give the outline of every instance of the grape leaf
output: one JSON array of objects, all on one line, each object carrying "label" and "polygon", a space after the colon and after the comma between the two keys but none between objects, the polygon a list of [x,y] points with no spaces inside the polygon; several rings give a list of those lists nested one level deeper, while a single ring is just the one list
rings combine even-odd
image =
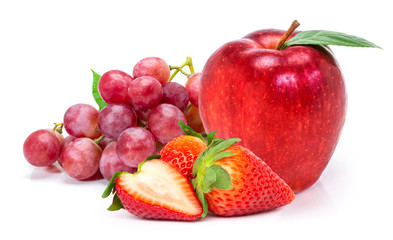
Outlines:
[{"label": "grape leaf", "polygon": [[101,97],[98,90],[98,83],[101,77],[101,76],[91,69],[92,73],[93,73],[93,77],[92,92],[94,98],[99,107],[99,111],[100,110],[106,106],[107,104]]}]

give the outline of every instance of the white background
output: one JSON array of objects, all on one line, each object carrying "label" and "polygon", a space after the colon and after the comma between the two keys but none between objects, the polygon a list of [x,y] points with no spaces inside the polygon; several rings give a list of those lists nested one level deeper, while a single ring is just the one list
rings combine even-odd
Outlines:
[{"label": "white background", "polygon": [[[334,239],[355,238],[392,239],[392,203],[393,135],[392,20],[391,9],[386,1],[288,1],[210,1],[119,1],[0,1],[0,103],[2,104],[0,122],[1,234],[9,239],[115,239],[122,237],[129,239],[190,239],[219,237],[223,239],[239,237],[243,239]],[[195,70],[200,71],[210,55],[223,44],[259,29],[268,28],[286,29],[295,18],[301,23],[299,30],[323,29],[343,32],[363,37],[381,46],[384,50],[351,48],[332,46],[345,78],[348,94],[347,120],[338,146],[328,166],[317,183],[307,190],[297,195],[293,203],[278,210],[243,217],[225,218],[210,216],[201,221],[188,223],[144,220],[133,216],[126,211],[110,212],[106,210],[112,200],[99,198],[106,185],[106,181],[80,182],[72,179],[57,167],[37,168],[31,166],[23,159],[22,146],[27,135],[38,129],[51,127],[54,122],[61,122],[66,109],[74,103],[95,104],[91,91],[92,76],[90,68],[101,74],[114,68],[131,73],[134,64],[143,57],[158,56],[173,65],[180,65],[188,55],[193,58]],[[185,78],[179,77],[178,81],[184,84]]]}]

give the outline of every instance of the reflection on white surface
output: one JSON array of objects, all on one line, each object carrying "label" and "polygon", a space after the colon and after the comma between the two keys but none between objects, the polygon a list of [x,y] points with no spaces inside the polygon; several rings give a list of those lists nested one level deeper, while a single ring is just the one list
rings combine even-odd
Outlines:
[{"label": "reflection on white surface", "polygon": [[299,193],[297,193],[295,199],[291,204],[286,207],[289,208],[285,210],[286,214],[292,215],[305,214],[310,212],[316,215],[323,214],[331,213],[336,210],[334,202],[328,191],[326,189],[322,181],[318,180],[314,185],[307,189]]}]

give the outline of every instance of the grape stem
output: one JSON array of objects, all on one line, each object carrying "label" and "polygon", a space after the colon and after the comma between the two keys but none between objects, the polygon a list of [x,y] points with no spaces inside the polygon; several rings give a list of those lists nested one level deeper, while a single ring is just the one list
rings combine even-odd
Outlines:
[{"label": "grape stem", "polygon": [[191,108],[193,105],[191,104],[189,104],[183,112],[183,114],[187,113]]},{"label": "grape stem", "polygon": [[94,138],[94,142],[98,145],[103,138],[104,138],[104,134],[101,135],[101,136],[95,139]]},{"label": "grape stem", "polygon": [[63,125],[65,124],[61,123],[54,123],[55,126],[54,127],[52,130],[52,132],[58,131],[57,132],[61,134],[62,134]]},{"label": "grape stem", "polygon": [[[175,76],[176,76],[178,72],[180,72],[188,77],[189,77],[195,73],[191,57],[187,56],[186,60],[182,65],[178,66],[173,66],[171,65],[169,66],[170,70],[175,70],[170,77],[170,78],[168,82],[171,82]],[[189,70],[190,70],[190,74],[184,71],[183,68],[183,67],[188,66]]]}]

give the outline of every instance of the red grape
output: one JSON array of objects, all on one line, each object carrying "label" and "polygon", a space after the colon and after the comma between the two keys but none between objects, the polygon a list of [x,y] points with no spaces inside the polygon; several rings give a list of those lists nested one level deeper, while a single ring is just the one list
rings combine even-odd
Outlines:
[{"label": "red grape", "polygon": [[199,113],[199,109],[197,107],[193,106],[191,106],[188,110],[188,111],[184,113],[187,120],[187,125],[193,129],[195,131],[199,133],[201,133],[205,132],[205,130]]},{"label": "red grape", "polygon": [[140,110],[136,108],[137,109],[134,109],[137,115],[138,119],[146,122],[149,114],[151,110],[152,109],[144,110]]},{"label": "red grape", "polygon": [[173,105],[177,107],[183,112],[186,108],[189,102],[189,95],[185,87],[178,83],[174,82],[169,82],[165,84],[164,84],[162,88],[163,92],[163,96],[161,102],[164,103],[168,103]]},{"label": "red grape", "polygon": [[69,108],[66,112],[64,116],[64,127],[68,134],[78,138],[85,137],[93,139],[98,138],[101,134],[97,127],[97,122],[99,111],[92,106],[87,104],[75,104]]},{"label": "red grape", "polygon": [[126,165],[134,168],[147,157],[154,154],[156,146],[156,143],[153,134],[147,130],[141,127],[132,127],[127,129],[120,135],[118,139],[116,148],[117,154],[120,160]]},{"label": "red grape", "polygon": [[118,70],[112,70],[103,74],[99,81],[98,85],[98,89],[101,96],[105,102],[110,103],[123,103],[128,104],[129,102],[127,92],[129,86],[134,79],[128,74],[122,71]]},{"label": "red grape", "polygon": [[34,132],[30,134],[27,138],[24,143],[23,148],[24,155],[27,161],[34,166],[40,167],[52,165],[59,157],[61,152],[61,144],[59,139],[53,131],[46,129],[42,129]]},{"label": "red grape", "polygon": [[183,134],[184,134],[180,128],[178,124],[179,120],[182,120],[186,125],[187,122],[183,112],[173,105],[164,103],[162,103],[152,109],[148,117],[148,126],[150,130],[153,134],[158,142],[165,144],[174,138]]},{"label": "red grape", "polygon": [[156,57],[148,57],[141,60],[134,66],[133,73],[134,78],[137,78],[143,76],[149,76],[154,78],[160,82],[163,85],[169,80],[170,76],[170,70],[169,66],[163,59]]},{"label": "red grape", "polygon": [[201,73],[195,73],[189,77],[185,85],[185,88],[187,89],[189,96],[190,103],[197,107],[199,106],[198,100],[199,98],[199,87],[201,75]]},{"label": "red grape", "polygon": [[105,149],[108,144],[114,141],[116,141],[108,137],[103,136],[105,137],[104,138],[100,140],[98,144],[101,148],[103,150]]},{"label": "red grape", "polygon": [[62,166],[61,157],[62,159],[63,152],[66,147],[73,141],[76,139],[77,139],[77,138],[70,135],[68,136],[62,141],[62,145],[61,149],[62,149],[60,156],[57,161],[58,161],[59,165]]},{"label": "red grape", "polygon": [[129,99],[135,109],[144,110],[150,109],[157,105],[161,101],[163,94],[162,87],[160,83],[155,79],[151,77],[145,76],[141,76],[143,77],[136,78],[130,85],[128,89],[128,93]]},{"label": "red grape", "polygon": [[102,109],[99,113],[98,118],[98,127],[105,136],[113,139],[117,139],[122,132],[129,127],[133,127],[137,125],[137,116],[134,110],[129,106],[121,103],[119,104],[109,104]]},{"label": "red grape", "polygon": [[81,180],[86,179],[94,175],[97,171],[99,167],[99,163],[102,153],[101,148],[92,140],[88,138],[78,138],[71,142],[64,150],[62,156],[62,166],[66,173],[72,177],[76,179]]},{"label": "red grape", "polygon": [[120,160],[117,154],[116,149],[116,142],[110,142],[107,146],[103,151],[100,162],[99,166],[101,173],[105,179],[109,181],[115,172],[119,171],[123,171],[132,173],[136,171],[136,168],[133,168],[126,165]]}]

